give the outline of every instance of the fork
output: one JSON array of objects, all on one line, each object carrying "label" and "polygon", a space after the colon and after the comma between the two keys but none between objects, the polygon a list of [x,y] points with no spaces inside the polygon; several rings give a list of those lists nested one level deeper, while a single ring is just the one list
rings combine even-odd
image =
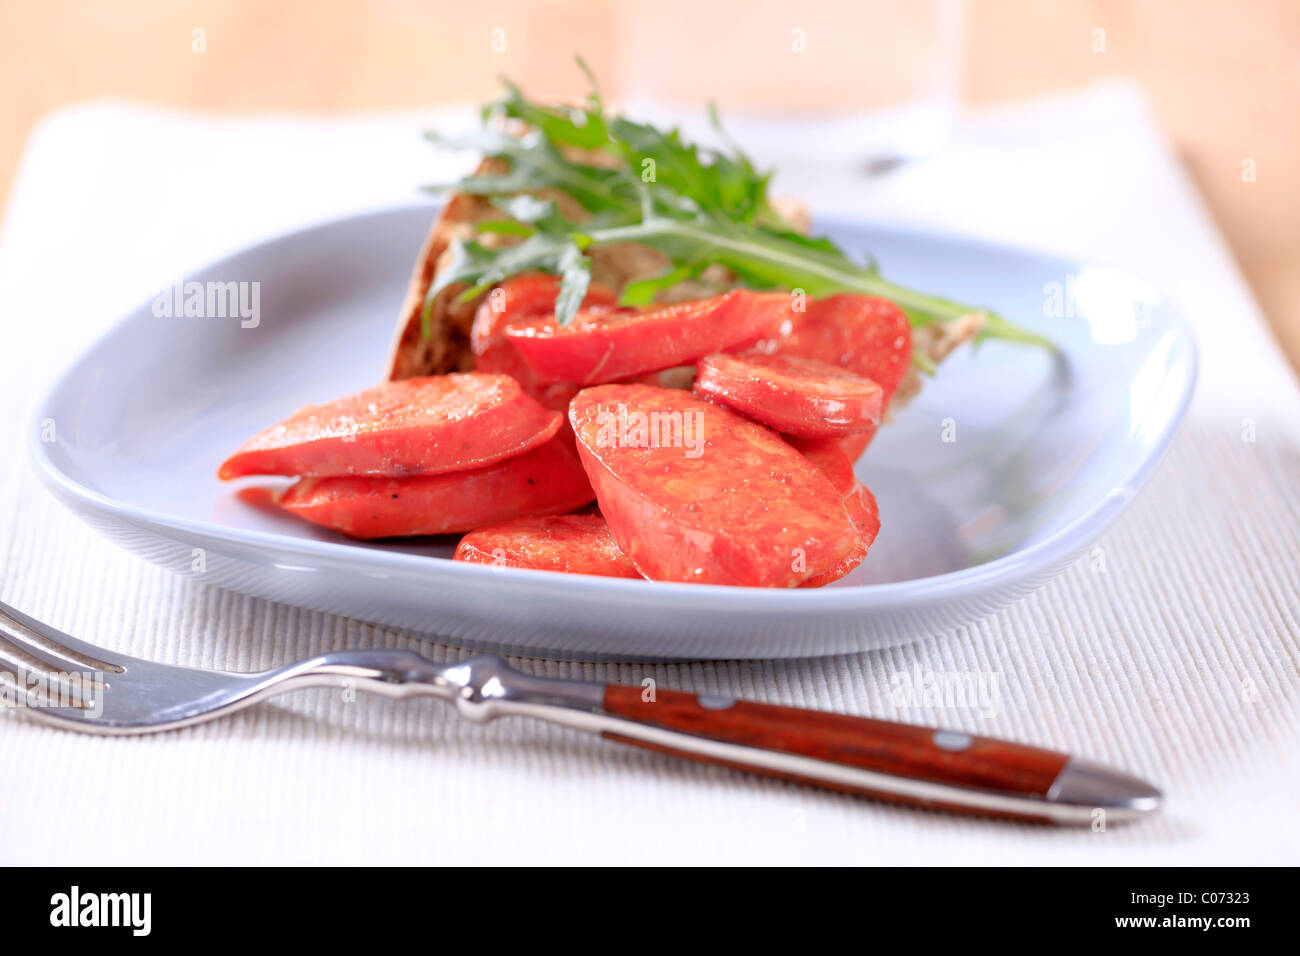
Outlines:
[{"label": "fork", "polygon": [[0,602],[0,669],[0,679],[36,720],[65,729],[98,734],[141,734],[180,728],[222,717],[284,692],[309,687],[349,687],[396,699],[428,696],[454,703],[460,716],[482,723],[504,715],[533,717],[653,751],[862,796],[951,811],[1068,825],[1131,820],[1158,810],[1163,795],[1138,778],[1060,753],[995,739],[880,720],[639,686],[625,686],[532,676],[509,667],[499,656],[481,655],[443,666],[409,649],[371,649],[330,652],[260,673],[226,672],[161,664],[111,652],[79,641]]}]

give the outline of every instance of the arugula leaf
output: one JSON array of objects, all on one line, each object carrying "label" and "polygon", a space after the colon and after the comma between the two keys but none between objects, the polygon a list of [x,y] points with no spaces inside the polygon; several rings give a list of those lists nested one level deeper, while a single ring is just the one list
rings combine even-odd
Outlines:
[{"label": "arugula leaf", "polygon": [[494,200],[494,204],[520,223],[529,224],[544,224],[556,222],[557,209],[554,201],[527,194],[523,194]]},{"label": "arugula leaf", "polygon": [[511,235],[525,237],[533,234],[536,230],[528,224],[514,220],[492,220],[479,222],[475,226],[475,230],[480,233],[491,233],[503,235]]},{"label": "arugula leaf", "polygon": [[569,242],[561,247],[556,264],[556,271],[562,276],[561,287],[556,300],[556,313],[571,316],[576,314],[589,288],[591,276],[591,263],[589,258],[583,254],[581,246],[576,242]]},{"label": "arugula leaf", "polygon": [[659,275],[627,283],[620,296],[619,304],[625,306],[644,306],[653,303],[656,294],[698,274],[703,270],[703,265],[696,263],[675,267]]},{"label": "arugula leaf", "polygon": [[474,240],[461,240],[453,244],[447,266],[440,270],[427,296],[422,313],[422,332],[426,338],[432,335],[431,317],[434,298],[448,286],[463,283],[469,286],[459,297],[463,300],[471,299],[516,274],[532,271],[545,271],[560,275],[562,280],[556,311],[563,307],[570,317],[576,313],[590,282],[590,261],[583,253],[584,246],[576,239],[536,231],[519,243],[498,248],[489,248]]},{"label": "arugula leaf", "polygon": [[592,247],[621,242],[634,242],[660,249],[676,262],[724,264],[750,287],[800,289],[815,298],[849,290],[888,299],[903,309],[914,325],[950,321],[980,311],[986,316],[983,336],[1044,345],[1049,341],[992,313],[912,290],[885,280],[874,267],[863,267],[848,260],[836,249],[828,250],[793,239],[789,235],[741,228],[734,224],[716,220],[684,221],[656,217],[634,225],[592,230],[585,234]]},{"label": "arugula leaf", "polygon": [[[621,297],[625,304],[648,305],[660,291],[717,263],[726,267],[745,285],[760,289],[799,289],[816,297],[849,290],[893,300],[917,327],[982,312],[984,323],[979,337],[1055,347],[1047,340],[991,312],[900,286],[881,276],[874,260],[858,263],[829,239],[798,235],[776,212],[767,196],[771,172],[761,172],[724,131],[713,104],[709,115],[723,148],[711,149],[686,142],[677,129],[664,129],[607,113],[590,68],[578,59],[592,86],[584,106],[546,105],[529,100],[518,88],[506,81],[504,97],[484,108],[485,128],[457,145],[472,146],[507,165],[505,173],[469,177],[434,190],[453,189],[491,199],[509,218],[480,224],[479,231],[519,237],[520,241],[493,249],[471,239],[454,242],[450,266],[440,273],[425,302],[426,330],[434,296],[453,283],[467,283],[466,296],[476,295],[516,273],[542,270],[562,277],[556,308],[557,321],[567,323],[577,311],[591,281],[587,249],[619,243],[639,243],[662,251],[673,263],[664,274],[628,284]],[[582,222],[568,221],[551,202],[535,195],[545,190],[558,190],[571,196],[587,213]],[[499,120],[519,121],[527,128],[516,137],[490,125]]]},{"label": "arugula leaf", "polygon": [[433,192],[460,191],[479,196],[510,196],[549,188],[563,190],[589,210],[615,209],[632,218],[639,212],[639,204],[618,170],[602,168],[569,160],[535,129],[519,138],[497,133],[458,140],[448,140],[431,133],[425,135],[433,142],[454,148],[477,148],[490,156],[505,160],[510,164],[510,170],[503,174],[466,177],[453,183],[426,186],[424,190]]}]

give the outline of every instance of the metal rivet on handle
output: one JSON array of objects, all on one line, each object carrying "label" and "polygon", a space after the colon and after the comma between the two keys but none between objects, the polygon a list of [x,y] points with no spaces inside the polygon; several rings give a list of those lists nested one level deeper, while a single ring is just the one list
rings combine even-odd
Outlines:
[{"label": "metal rivet on handle", "polygon": [[734,698],[712,695],[702,694],[697,696],[697,701],[700,706],[712,710],[720,710],[732,707],[736,702]]},{"label": "metal rivet on handle", "polygon": [[935,732],[931,740],[938,748],[953,752],[965,750],[972,745],[972,738],[964,733],[940,730]]}]

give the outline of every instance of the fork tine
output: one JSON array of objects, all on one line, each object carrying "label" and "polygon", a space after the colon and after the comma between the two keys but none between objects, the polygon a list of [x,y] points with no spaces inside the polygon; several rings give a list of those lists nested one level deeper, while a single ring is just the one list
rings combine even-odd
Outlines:
[{"label": "fork tine", "polygon": [[52,667],[39,658],[26,653],[21,646],[11,642],[0,635],[0,688],[8,688],[13,700],[23,705],[44,709],[48,708],[65,709],[71,712],[86,711],[94,707],[96,701],[109,685],[102,679],[102,672],[70,670],[57,665]]},{"label": "fork tine", "polygon": [[[12,647],[19,662],[30,669],[61,671],[72,670],[95,670],[113,673],[123,673],[125,669],[121,664],[106,660],[103,650],[71,637],[20,612],[0,601],[0,656],[7,656],[5,645]],[[127,662],[132,658],[122,657]]]},{"label": "fork tine", "polygon": [[0,628],[0,664],[27,671],[42,672],[57,672],[81,667],[80,666],[56,659],[45,658],[31,652],[25,643],[12,640],[7,628]]},{"label": "fork tine", "polygon": [[[102,675],[106,673],[124,673],[124,666],[104,660],[101,652],[0,603],[0,682],[12,687],[15,695],[52,719],[75,719],[94,706],[107,687]],[[64,714],[44,713],[50,708],[60,709]]]}]

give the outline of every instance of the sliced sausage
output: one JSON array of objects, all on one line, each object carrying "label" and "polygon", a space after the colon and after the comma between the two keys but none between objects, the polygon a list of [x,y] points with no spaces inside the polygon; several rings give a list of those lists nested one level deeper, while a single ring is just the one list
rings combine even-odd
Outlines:
[{"label": "sliced sausage", "polygon": [[851,461],[856,462],[863,454],[874,436],[876,429],[869,430],[842,438],[836,441]]},{"label": "sliced sausage", "polygon": [[526,568],[613,577],[637,578],[641,576],[613,539],[605,520],[599,513],[523,518],[474,531],[460,540],[454,555],[455,560],[505,567]]},{"label": "sliced sausage", "polygon": [[857,480],[853,468],[853,463],[842,447],[842,440],[828,439],[801,440],[789,439],[790,443],[821,471],[844,497],[844,505],[860,536],[858,545],[838,564],[806,580],[801,587],[819,587],[844,577],[864,560],[879,531],[880,523],[876,502],[871,492]]},{"label": "sliced sausage", "polygon": [[[898,306],[887,300],[847,293],[808,302],[804,312],[792,311],[787,319],[755,346],[754,351],[766,354],[783,354],[817,359],[851,371],[881,385],[884,410],[911,367],[912,339],[910,322]],[[866,449],[875,433],[873,428],[842,438],[842,444],[850,459],[856,461]]]},{"label": "sliced sausage", "polygon": [[847,512],[857,528],[860,536],[859,544],[839,562],[827,569],[811,576],[802,583],[800,587],[821,587],[844,577],[862,563],[878,533],[880,526],[877,506],[873,495],[868,489],[855,481],[853,490],[846,497],[844,502]]},{"label": "sliced sausage", "polygon": [[841,446],[840,441],[833,439],[808,439],[786,438],[787,442],[802,454],[820,470],[843,497],[848,497],[858,486],[853,463]]},{"label": "sliced sausage", "polygon": [[598,309],[580,312],[569,325],[560,327],[551,319],[509,325],[505,334],[543,382],[574,382],[586,385],[609,382],[693,362],[705,355],[755,341],[781,322],[779,318],[790,311],[790,297],[782,293],[762,294],[737,289],[716,297],[638,311]]},{"label": "sliced sausage", "polygon": [[320,405],[308,406],[247,440],[218,470],[222,480],[255,474],[310,476],[370,475],[395,477],[464,471],[516,456],[551,439],[560,428],[564,416],[537,403],[510,376],[470,373],[405,379],[387,383]]},{"label": "sliced sausage", "polygon": [[[494,289],[484,298],[475,315],[470,336],[476,371],[507,374],[516,379],[526,393],[548,408],[564,411],[578,387],[565,382],[543,383],[505,335],[505,328],[512,323],[525,324],[541,317],[553,315],[561,281],[557,276],[534,273],[511,278]],[[582,306],[587,309],[615,307],[617,298],[612,292],[600,286],[591,286]]]},{"label": "sliced sausage", "polygon": [[700,359],[693,388],[697,394],[730,408],[780,432],[802,438],[827,438],[874,430],[882,413],[883,393],[881,386],[852,372],[816,359],[779,354],[770,356],[716,354]]},{"label": "sliced sausage", "polygon": [[865,536],[867,547],[873,542],[880,525],[876,502],[871,492],[859,482],[854,472],[853,464],[837,440],[790,440],[790,444],[821,471],[843,497],[845,507],[854,523]]},{"label": "sliced sausage", "polygon": [[813,358],[852,372],[881,386],[886,406],[911,366],[912,351],[911,326],[903,311],[890,301],[857,294],[846,293],[809,301],[804,311],[789,311],[788,320],[781,323],[772,334],[757,345],[755,350],[764,353]]},{"label": "sliced sausage", "polygon": [[837,564],[859,544],[859,533],[844,510],[843,496],[811,462],[767,428],[682,391],[643,385],[608,385],[582,390],[571,404],[569,414],[582,460],[615,541],[641,573],[655,580],[738,585],[790,587]]},{"label": "sliced sausage", "polygon": [[590,502],[594,495],[573,446],[565,437],[559,436],[526,453],[473,471],[399,478],[355,477],[303,478],[285,491],[279,505],[306,520],[361,539],[402,536],[459,533],[518,517],[567,513]]}]

